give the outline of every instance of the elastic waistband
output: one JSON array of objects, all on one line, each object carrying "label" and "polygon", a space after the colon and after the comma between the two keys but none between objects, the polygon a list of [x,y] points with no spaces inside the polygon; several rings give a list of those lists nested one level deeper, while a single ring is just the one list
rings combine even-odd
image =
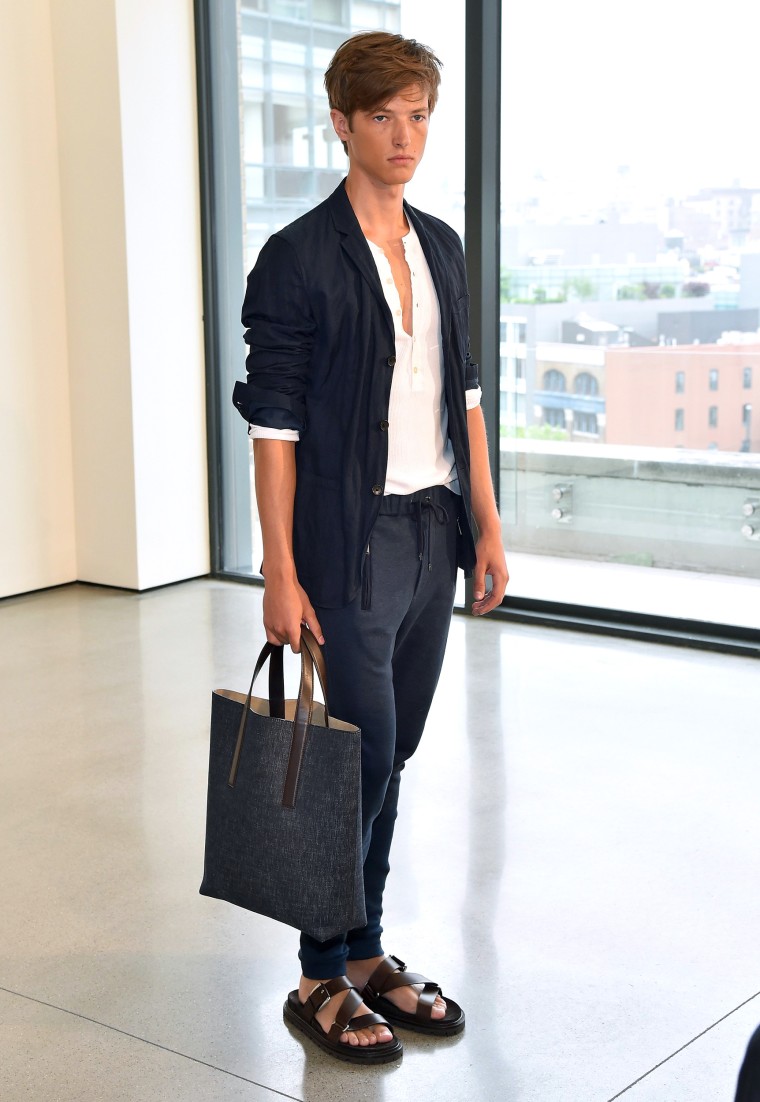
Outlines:
[{"label": "elastic waistband", "polygon": [[438,485],[420,490],[408,495],[398,495],[390,494],[382,497],[379,513],[383,515],[397,516],[410,514],[418,516],[421,505],[432,505],[449,506],[458,501],[459,495],[455,493],[447,486]]}]

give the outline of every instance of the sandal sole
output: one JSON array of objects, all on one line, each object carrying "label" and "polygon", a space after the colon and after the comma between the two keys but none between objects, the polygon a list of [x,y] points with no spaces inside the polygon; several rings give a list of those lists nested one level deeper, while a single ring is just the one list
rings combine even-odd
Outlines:
[{"label": "sandal sole", "polygon": [[403,1047],[396,1037],[393,1042],[386,1042],[370,1046],[353,1046],[339,1042],[331,1042],[318,1024],[314,1026],[304,1020],[287,1000],[283,1008],[283,1016],[285,1021],[296,1028],[308,1038],[334,1057],[345,1062],[370,1066],[380,1065],[400,1061],[403,1055]]}]

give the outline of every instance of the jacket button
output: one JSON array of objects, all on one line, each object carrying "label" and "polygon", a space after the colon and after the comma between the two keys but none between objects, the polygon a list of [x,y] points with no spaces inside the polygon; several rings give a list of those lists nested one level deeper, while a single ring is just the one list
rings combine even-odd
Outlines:
[{"label": "jacket button", "polygon": [[376,496],[380,496],[383,492],[383,487],[380,485],[374,485],[372,488],[372,493]]},{"label": "jacket button", "polygon": [[387,365],[392,368],[395,366],[396,362],[396,357],[394,356],[389,356],[387,360]]},{"label": "jacket button", "polygon": [[384,420],[380,421],[379,426],[382,431],[387,431],[389,427],[389,423],[387,420]]}]

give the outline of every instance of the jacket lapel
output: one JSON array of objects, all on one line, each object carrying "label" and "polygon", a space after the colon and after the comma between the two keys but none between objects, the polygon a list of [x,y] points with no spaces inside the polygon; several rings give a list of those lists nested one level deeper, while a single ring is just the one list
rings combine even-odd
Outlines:
[{"label": "jacket lapel", "polygon": [[395,344],[395,333],[392,317],[382,287],[375,262],[352,208],[345,191],[345,182],[342,182],[329,198],[330,209],[336,229],[341,236],[341,247],[369,285],[377,301],[392,344]]}]

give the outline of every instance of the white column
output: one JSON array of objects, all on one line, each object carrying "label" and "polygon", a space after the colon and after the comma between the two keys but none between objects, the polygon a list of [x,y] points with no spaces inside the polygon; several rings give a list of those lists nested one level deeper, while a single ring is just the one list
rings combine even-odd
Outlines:
[{"label": "white column", "polygon": [[199,200],[192,0],[50,0],[53,26],[70,371],[78,578],[140,590],[208,572],[208,555]]}]

